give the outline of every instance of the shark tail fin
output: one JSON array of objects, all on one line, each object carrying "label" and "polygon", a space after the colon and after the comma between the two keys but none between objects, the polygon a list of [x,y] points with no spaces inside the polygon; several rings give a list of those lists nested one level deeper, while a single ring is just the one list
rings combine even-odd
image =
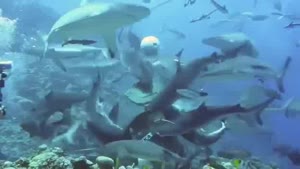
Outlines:
[{"label": "shark tail fin", "polygon": [[263,126],[263,120],[261,116],[263,112],[266,107],[264,108],[259,109],[261,110],[256,111],[254,115],[255,119],[255,120],[257,123],[258,124],[261,126]]},{"label": "shark tail fin", "polygon": [[201,153],[203,152],[203,149],[199,148],[194,152],[192,153],[182,160],[179,160],[176,165],[175,168],[176,169],[184,169],[191,168],[192,162],[192,160],[196,157]]},{"label": "shark tail fin", "polygon": [[49,46],[48,42],[47,41],[48,36],[44,34],[39,31],[37,31],[37,34],[42,41],[43,41],[44,45],[44,49],[43,53],[40,57],[40,61],[44,58],[46,57]]},{"label": "shark tail fin", "polygon": [[286,101],[286,102],[280,109],[284,111],[284,114],[286,118],[290,118],[292,116],[290,110],[289,112],[289,107],[292,102],[293,102],[295,98],[293,97],[289,99]]},{"label": "shark tail fin", "polygon": [[287,71],[289,67],[292,60],[292,59],[289,55],[285,61],[285,62],[280,74],[279,73],[279,77],[277,79],[277,86],[280,92],[284,93],[285,91],[285,90],[283,82]]}]

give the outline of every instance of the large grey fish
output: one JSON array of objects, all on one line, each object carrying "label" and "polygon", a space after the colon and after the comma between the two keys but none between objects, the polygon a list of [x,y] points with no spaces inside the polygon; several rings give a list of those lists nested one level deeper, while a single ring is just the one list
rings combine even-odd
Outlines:
[{"label": "large grey fish", "polygon": [[244,55],[253,57],[257,57],[258,53],[253,44],[248,36],[243,33],[237,32],[233,33],[231,33],[205,38],[202,41],[202,43],[220,49],[223,54],[228,55]]},{"label": "large grey fish", "polygon": [[38,136],[43,138],[47,138],[51,136],[50,128],[47,128],[46,123],[49,118],[56,112],[63,112],[67,109],[68,109],[74,104],[79,103],[84,101],[88,98],[88,94],[83,92],[84,93],[73,92],[51,91],[35,105],[31,108],[32,114],[31,119],[28,119],[22,122],[21,127],[31,135],[29,136]]},{"label": "large grey fish", "polygon": [[[165,136],[163,137],[155,133],[151,132],[151,126],[149,126],[145,129],[141,128],[133,128],[136,127],[129,124],[128,128],[130,128],[130,133],[126,133],[126,129],[124,135],[128,137],[127,138],[147,140],[155,143],[168,149],[173,152],[175,152],[178,154],[182,155],[184,154],[184,150],[182,146],[182,142],[178,138],[177,136]],[[224,122],[221,122],[222,126],[219,128],[215,130],[210,130],[208,131],[203,129],[199,130],[194,130],[189,132],[182,135],[182,138],[198,146],[205,147],[207,147],[216,142],[223,136],[226,130],[226,126]],[[177,109],[172,106],[168,109],[164,110],[165,118],[165,119],[170,120],[175,120],[180,117],[181,112],[180,114]],[[140,124],[147,123],[146,119],[147,120],[156,120],[152,116],[148,116],[148,114],[142,114],[136,118],[132,121],[136,121],[135,119],[139,119]],[[145,125],[142,126],[145,127]]]},{"label": "large grey fish", "polygon": [[171,80],[160,93],[157,94],[146,107],[146,111],[137,116],[130,124],[125,130],[125,133],[131,133],[131,128],[136,129],[147,129],[153,123],[153,119],[158,119],[164,117],[164,110],[170,107],[176,100],[179,96],[177,92],[179,88],[180,89],[184,89],[188,88],[201,72],[205,72],[207,65],[218,62],[221,59],[225,60],[230,58],[233,56],[228,56],[218,55],[214,53],[210,56],[201,58],[197,58],[188,64],[182,67],[180,60],[181,55],[183,50],[182,50],[176,55],[179,59],[177,66],[177,72]]},{"label": "large grey fish", "polygon": [[243,16],[245,16],[254,21],[263,21],[269,18],[269,16],[267,15],[259,14],[255,14],[251,12],[244,12],[240,14]]},{"label": "large grey fish", "polygon": [[292,22],[288,24],[288,25],[283,28],[287,29],[291,29],[296,27],[300,27],[300,23],[294,23],[292,20]]},{"label": "large grey fish", "polygon": [[[208,64],[217,62],[219,57],[215,53],[208,57],[200,58],[194,60],[188,64],[181,68],[181,65],[179,64],[177,73],[176,74],[166,87],[147,105],[147,111],[152,112],[154,112],[162,110],[170,105],[176,100],[178,95],[177,92],[178,89],[183,89],[188,88],[188,87],[196,78],[200,73],[201,72],[205,70]],[[182,53],[182,51],[180,51],[177,55],[177,57],[181,57]]]},{"label": "large grey fish", "polygon": [[272,12],[271,14],[275,16],[278,16],[278,20],[279,19],[285,18],[288,19],[292,21],[297,21],[295,20],[299,21],[300,20],[300,16],[299,16],[292,14],[286,14],[279,12]]},{"label": "large grey fish", "polygon": [[[203,129],[199,129],[193,130],[183,134],[182,137],[187,140],[196,145],[203,146],[209,146],[214,143],[218,141],[224,134],[226,130],[226,122],[221,121],[221,127],[216,130],[207,132],[202,128]],[[173,106],[172,105],[169,109],[165,110],[164,115],[165,115],[165,119],[169,121],[175,121],[180,117],[182,113],[179,112],[178,109]],[[190,113],[188,112],[187,112],[185,113]]]},{"label": "large grey fish", "polygon": [[170,136],[179,135],[183,134],[200,127],[216,119],[233,114],[244,114],[255,111],[261,112],[271,103],[280,96],[276,92],[270,93],[270,91],[265,91],[269,93],[271,98],[266,99],[262,102],[258,103],[254,105],[249,104],[249,101],[245,101],[248,103],[240,103],[236,105],[226,106],[206,106],[205,103],[201,105],[195,110],[186,113],[181,116],[173,121],[159,120],[153,123],[152,128],[153,132],[163,136]]},{"label": "large grey fish", "polygon": [[[88,129],[101,141],[105,143],[121,139],[123,136],[123,129],[117,125],[105,114],[102,113],[104,112],[99,112],[97,109],[97,104],[99,100],[99,93],[101,89],[101,74],[100,76],[99,72],[96,80],[93,84],[90,94],[86,101],[85,110],[87,114],[88,118],[87,125]],[[118,110],[114,110],[112,111],[116,111]]]},{"label": "large grey fish", "polygon": [[46,45],[45,49],[44,56],[47,56],[49,50],[55,48],[59,43],[60,45],[65,41],[71,39],[88,39],[103,38],[108,48],[108,52],[111,58],[114,58],[117,48],[115,33],[118,28],[135,23],[146,17],[150,14],[150,10],[143,6],[132,4],[124,3],[102,2],[100,3],[94,3],[83,5],[77,8],[70,11],[57,20],[51,29],[47,37],[46,41]]},{"label": "large grey fish", "polygon": [[217,9],[222,13],[227,14],[228,14],[228,11],[225,5],[223,5],[223,6],[218,3],[214,0],[210,0],[210,1],[216,8]]},{"label": "large grey fish", "polygon": [[199,86],[204,83],[208,83],[216,80],[224,81],[222,80],[235,80],[248,79],[255,78],[263,82],[267,80],[275,80],[277,86],[280,92],[285,92],[283,81],[286,73],[290,65],[291,61],[291,57],[287,57],[281,70],[276,72],[272,67],[268,65],[263,63],[258,59],[246,56],[242,56],[234,58],[225,60],[225,61],[218,63],[207,65],[207,70],[200,74],[195,82],[196,85]]},{"label": "large grey fish", "polygon": [[181,157],[178,155],[154,143],[149,141],[137,140],[120,140],[122,141],[117,141],[109,143],[104,146],[104,155],[108,156],[109,157],[115,158],[120,157],[118,158],[126,157],[139,158],[151,161],[163,162],[169,164],[174,165],[176,169],[182,168],[182,169],[190,167],[192,159],[199,154],[199,151],[196,151],[188,157],[186,158]]},{"label": "large grey fish", "polygon": [[175,38],[176,36],[176,39],[182,40],[186,38],[186,37],[185,33],[182,32],[176,29],[169,27],[165,25],[162,27],[162,28],[161,32],[164,33],[164,32],[168,32],[174,35]]}]

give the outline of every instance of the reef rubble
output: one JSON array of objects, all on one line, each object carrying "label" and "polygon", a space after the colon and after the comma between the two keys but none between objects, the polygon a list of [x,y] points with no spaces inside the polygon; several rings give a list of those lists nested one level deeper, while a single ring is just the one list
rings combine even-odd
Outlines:
[{"label": "reef rubble", "polygon": [[[39,146],[37,150],[29,157],[21,157],[17,160],[13,162],[11,161],[0,161],[0,169],[116,169],[114,168],[123,169],[157,169],[150,163],[140,164],[129,166],[123,166],[117,160],[115,161],[111,158],[99,155],[96,159],[89,160],[85,156],[73,157],[65,153],[62,149],[57,147],[51,148],[44,144]],[[236,164],[236,159],[228,159],[220,157],[211,156],[208,163],[199,167],[195,167],[195,169],[235,169],[239,168],[238,165],[242,165],[246,169],[276,169],[279,168],[272,164],[267,164],[257,159],[237,160],[240,162]],[[160,169],[164,167],[159,167]]]}]

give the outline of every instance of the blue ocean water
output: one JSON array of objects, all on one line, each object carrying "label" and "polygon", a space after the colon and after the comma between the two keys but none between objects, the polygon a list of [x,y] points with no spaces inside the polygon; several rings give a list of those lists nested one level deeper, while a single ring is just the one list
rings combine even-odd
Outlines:
[{"label": "blue ocean water", "polygon": [[[300,99],[300,84],[299,75],[300,69],[298,65],[300,61],[299,53],[300,49],[300,26],[288,29],[283,28],[292,22],[300,24],[300,1],[294,0],[257,0],[257,4],[254,7],[254,0],[237,1],[233,0],[223,0],[218,2],[227,6],[229,14],[218,12],[212,15],[210,19],[193,23],[189,21],[215,9],[210,0],[196,1],[195,4],[184,7],[184,0],[172,0],[166,4],[152,10],[149,16],[131,25],[135,34],[140,37],[155,36],[160,39],[160,55],[164,57],[171,57],[182,48],[184,48],[183,60],[191,60],[208,55],[215,51],[215,48],[202,43],[202,39],[220,35],[238,32],[242,32],[250,38],[259,54],[258,59],[264,63],[266,63],[276,70],[280,70],[287,57],[291,57],[292,61],[284,80],[285,92],[280,100],[272,104],[278,106],[282,105],[290,98]],[[89,91],[89,86],[94,77],[90,78],[85,74],[65,74],[57,73],[57,68],[48,62],[44,65],[35,63],[35,58],[20,55],[25,51],[19,50],[26,42],[14,43],[11,50],[6,51],[1,58],[13,60],[14,64],[12,75],[8,78],[5,89],[3,87],[4,103],[8,106],[8,119],[14,119],[17,124],[22,122],[26,116],[27,111],[24,107],[28,107],[30,100],[34,101],[48,93],[49,88],[69,88],[76,91]],[[300,149],[300,115],[288,119],[283,111],[266,115],[263,119],[267,134],[259,132],[255,129],[241,129],[237,132],[229,132],[212,147],[219,149],[228,147],[246,149],[265,161],[277,163],[282,169],[299,169],[285,156],[281,156],[273,151],[274,146],[282,144],[288,145],[294,149]],[[80,0],[67,1],[53,0],[33,1],[1,0],[0,5],[2,16],[12,19],[17,19],[17,42],[24,37],[30,37],[36,35],[36,33],[46,35],[59,17],[69,11],[79,6]],[[121,105],[122,111],[119,124],[125,127],[133,117],[144,110],[140,105],[133,105],[128,101],[123,101]],[[227,85],[220,82],[210,87],[214,91],[219,89],[217,103],[226,103],[234,94],[226,91],[234,92],[233,87],[243,89],[244,85],[238,83]],[[234,19],[233,14],[239,14],[245,12],[250,12],[254,14],[267,15],[267,19],[260,21],[255,21],[248,18]],[[130,80],[121,81],[116,84],[105,86],[109,88],[118,88],[119,93],[123,93],[133,84]],[[124,0],[121,2],[141,4],[152,8],[164,0],[159,0],[146,3],[141,0]],[[299,19],[280,18],[276,15],[271,15],[272,11],[297,17]],[[185,38],[178,38],[176,34],[164,31],[165,27],[184,33]],[[114,102],[117,97],[112,94],[103,94],[107,100]],[[279,12],[273,5],[278,1],[282,4],[282,8]],[[44,140],[38,139],[39,143],[51,143],[48,138]],[[20,102],[17,98],[25,95],[29,97]],[[5,146],[6,141],[1,141],[1,147]],[[109,106],[102,109],[108,110],[113,106]],[[89,62],[85,59],[78,62]],[[104,2],[100,0],[93,0],[97,2]],[[7,153],[7,150],[3,150],[3,154]],[[269,85],[274,88],[274,84]],[[47,89],[45,92],[41,88]]]}]

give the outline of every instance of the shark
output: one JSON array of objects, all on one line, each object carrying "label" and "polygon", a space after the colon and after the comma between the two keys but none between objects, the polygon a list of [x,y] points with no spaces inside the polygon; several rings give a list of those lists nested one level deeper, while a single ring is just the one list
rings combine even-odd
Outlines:
[{"label": "shark", "polygon": [[286,26],[283,28],[288,29],[292,29],[296,27],[299,27],[300,25],[300,23],[297,23],[291,22]]},{"label": "shark", "polygon": [[206,14],[201,15],[201,16],[196,19],[193,19],[189,22],[191,23],[198,22],[203,20],[207,20],[211,18],[211,15],[215,13],[215,12],[219,10],[217,9],[215,9],[210,12]]},{"label": "shark", "polygon": [[[185,137],[184,134],[194,131],[199,128],[203,127],[209,123],[215,120],[222,119],[226,119],[226,117],[232,115],[239,114],[243,115],[252,114],[259,117],[265,108],[271,103],[275,100],[280,98],[280,95],[276,91],[258,86],[257,85],[258,91],[264,92],[267,97],[266,99],[262,99],[258,101],[253,100],[251,95],[243,97],[238,104],[233,105],[219,106],[207,106],[204,101],[198,108],[192,110],[179,115],[178,111],[176,116],[174,115],[173,111],[169,112],[165,109],[159,113],[153,113],[145,112],[137,116],[131,123],[128,130],[130,134],[135,135],[144,135],[147,133],[159,134],[161,136],[177,136],[181,135],[188,140],[192,142],[196,142],[198,141],[189,139],[193,134],[191,133]],[[212,139],[217,141],[218,137],[222,135],[223,128],[213,136],[217,139]],[[209,139],[210,135],[203,135],[202,140]],[[201,134],[197,137],[201,138]]]},{"label": "shark", "polygon": [[[31,109],[31,113],[32,117],[30,119],[24,120],[21,124],[22,129],[26,131],[30,134],[31,137],[36,136],[43,138],[47,138],[51,136],[50,127],[47,128],[47,122],[50,117],[57,112],[63,112],[70,108],[75,104],[83,102],[88,98],[88,94],[84,92],[79,93],[77,92],[73,92],[57,91],[53,90],[51,91],[38,101],[36,105],[32,105]],[[46,130],[47,132],[43,131]]]},{"label": "shark", "polygon": [[200,105],[197,109],[193,110],[182,115],[173,121],[163,120],[165,119],[159,119],[154,122],[150,129],[153,133],[157,133],[162,136],[170,136],[181,135],[195,129],[199,128],[204,125],[210,122],[219,118],[223,118],[226,116],[236,114],[247,114],[252,112],[256,112],[260,113],[271,103],[275,100],[279,98],[279,94],[275,91],[271,91],[266,89],[267,94],[271,97],[263,101],[254,105],[247,105],[250,101],[241,101],[241,103],[235,105],[223,106],[208,106],[204,103]]},{"label": "shark", "polygon": [[113,108],[111,112],[107,115],[102,112],[98,111],[97,107],[99,100],[99,93],[101,89],[102,75],[98,72],[97,78],[94,82],[90,91],[89,96],[86,101],[85,107],[85,111],[87,116],[87,127],[91,133],[97,137],[101,142],[106,143],[113,141],[119,140],[123,138],[123,130],[121,127],[114,123],[110,117],[114,117],[113,120],[116,120],[116,117],[118,113],[118,106]]},{"label": "shark", "polygon": [[[217,142],[224,134],[227,128],[226,125],[226,121],[224,120],[221,121],[221,127],[213,131],[209,130],[203,128],[190,131],[181,135],[183,138],[196,145],[201,146],[207,146],[207,147]],[[176,107],[172,106],[170,108],[166,110],[165,114],[165,118],[167,121],[174,121],[178,119],[184,113],[179,112],[179,111]],[[188,112],[183,112],[186,113],[190,113]]]},{"label": "shark", "polygon": [[[178,96],[176,91],[179,89],[189,88],[188,87],[196,78],[200,72],[204,70],[209,63],[217,61],[215,59],[217,58],[216,53],[214,53],[210,56],[202,58],[198,58],[194,60],[188,64],[183,67],[182,68],[181,62],[182,61],[178,60],[178,63],[176,73],[169,83],[166,86],[146,107],[146,111],[153,112],[159,111],[164,109],[165,108],[166,108],[176,100]],[[179,52],[176,57],[179,59],[181,58],[182,52]]]},{"label": "shark", "polygon": [[253,57],[257,57],[258,53],[249,37],[243,33],[237,32],[233,32],[235,33],[224,34],[211,37],[204,38],[202,41],[203,44],[208,45],[214,47],[218,49],[225,55],[245,55]]},{"label": "shark", "polygon": [[[150,9],[144,6],[140,5],[126,3],[110,2],[100,2],[98,3],[88,3],[72,10],[68,12],[62,16],[55,22],[50,31],[46,37],[45,42],[45,48],[44,53],[42,58],[47,57],[50,51],[59,45],[68,40],[72,40],[85,39],[92,40],[96,38],[103,39],[108,49],[109,57],[114,59],[117,49],[116,38],[115,34],[117,29],[126,26],[133,24],[145,18],[150,15]],[[59,60],[59,57],[54,59]]]},{"label": "shark", "polygon": [[181,157],[177,154],[170,151],[154,143],[149,141],[139,140],[119,140],[121,141],[117,141],[109,143],[105,145],[104,144],[103,151],[104,155],[114,158],[130,157],[135,158],[139,158],[151,161],[162,162],[169,164],[174,165],[176,169],[180,169],[189,168],[191,164],[191,161],[201,152],[197,150],[193,153],[187,157],[185,158]]},{"label": "shark", "polygon": [[195,82],[196,85],[198,86],[204,83],[208,83],[218,79],[219,80],[223,79],[224,80],[228,79],[229,80],[234,80],[249,79],[253,78],[258,80],[263,83],[267,80],[271,80],[275,82],[280,92],[285,92],[284,83],[284,78],[288,70],[292,60],[290,56],[286,58],[284,63],[280,71],[274,70],[270,65],[266,64],[255,58],[246,56],[239,56],[239,57],[228,59],[222,62],[208,65],[207,70],[200,74]]},{"label": "shark", "polygon": [[217,10],[224,14],[228,14],[228,11],[225,5],[223,5],[223,6],[218,3],[214,0],[210,0],[210,2],[217,8],[215,9],[219,9]]}]

